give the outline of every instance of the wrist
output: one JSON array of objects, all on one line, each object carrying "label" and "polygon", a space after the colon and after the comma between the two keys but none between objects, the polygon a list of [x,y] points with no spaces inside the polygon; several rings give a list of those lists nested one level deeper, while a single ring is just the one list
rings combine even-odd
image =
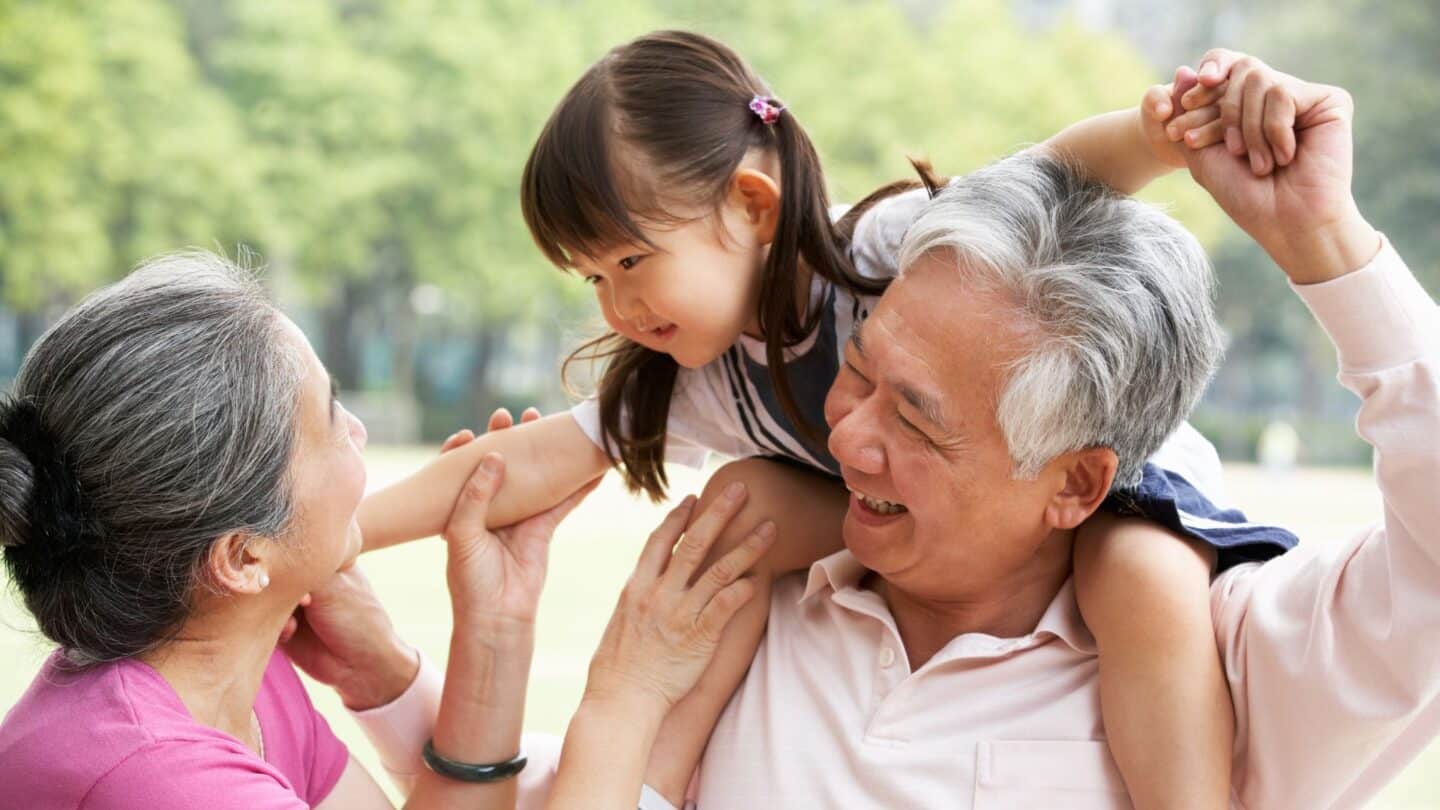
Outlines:
[{"label": "wrist", "polygon": [[1381,239],[1378,232],[1363,217],[1352,200],[1345,214],[1315,228],[1299,232],[1281,232],[1274,241],[1274,246],[1266,245],[1267,251],[1294,284],[1301,285],[1322,283],[1361,269],[1372,261],[1381,248]]},{"label": "wrist", "polygon": [[352,711],[364,711],[386,705],[394,701],[408,689],[418,675],[420,663],[418,650],[393,637],[376,656],[369,657],[352,668],[350,676],[335,684],[335,688],[346,708]]},{"label": "wrist", "polygon": [[646,723],[653,721],[657,726],[673,706],[660,692],[632,685],[622,686],[600,686],[587,686],[579,706],[593,716],[604,716],[625,719],[629,722]]},{"label": "wrist", "polygon": [[670,704],[658,695],[644,693],[634,690],[606,690],[586,689],[575,715],[577,722],[582,720],[613,728],[625,725],[630,727],[651,739],[658,735],[660,727],[670,708]]}]

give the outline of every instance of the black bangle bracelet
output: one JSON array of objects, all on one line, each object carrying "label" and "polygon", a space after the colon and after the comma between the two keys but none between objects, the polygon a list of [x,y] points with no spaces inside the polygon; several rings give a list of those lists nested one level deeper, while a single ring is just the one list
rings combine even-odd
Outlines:
[{"label": "black bangle bracelet", "polygon": [[428,768],[439,775],[459,781],[475,783],[481,783],[501,781],[514,777],[522,771],[527,763],[527,757],[521,752],[508,761],[491,764],[475,764],[453,761],[435,752],[432,739],[426,742],[423,751],[423,759]]}]

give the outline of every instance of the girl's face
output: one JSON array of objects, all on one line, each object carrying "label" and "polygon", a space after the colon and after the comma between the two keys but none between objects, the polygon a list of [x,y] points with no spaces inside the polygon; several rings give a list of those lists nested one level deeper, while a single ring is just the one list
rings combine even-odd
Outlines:
[{"label": "girl's face", "polygon": [[671,355],[682,367],[695,368],[715,360],[745,332],[759,337],[758,298],[768,243],[762,217],[757,218],[743,196],[735,195],[715,212],[674,225],[641,228],[654,246],[623,244],[576,263],[576,268],[595,289],[605,320],[614,331],[650,349]]}]

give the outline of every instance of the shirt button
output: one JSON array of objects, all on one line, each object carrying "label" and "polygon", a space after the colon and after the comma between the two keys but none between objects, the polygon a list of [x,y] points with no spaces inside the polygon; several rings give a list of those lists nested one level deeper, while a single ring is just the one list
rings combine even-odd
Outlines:
[{"label": "shirt button", "polygon": [[887,668],[893,665],[896,659],[896,655],[893,649],[889,647],[883,647],[880,653],[879,662],[880,667]]}]

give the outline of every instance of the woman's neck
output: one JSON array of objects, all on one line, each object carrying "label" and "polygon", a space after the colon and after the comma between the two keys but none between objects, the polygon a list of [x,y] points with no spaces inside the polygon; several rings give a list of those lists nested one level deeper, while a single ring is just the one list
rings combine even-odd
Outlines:
[{"label": "woman's neck", "polygon": [[230,603],[228,609],[189,620],[174,640],[152,652],[141,656],[140,660],[155,669],[171,687],[196,722],[232,735],[258,752],[261,741],[256,736],[253,710],[262,679],[288,614],[274,615],[277,611]]}]

